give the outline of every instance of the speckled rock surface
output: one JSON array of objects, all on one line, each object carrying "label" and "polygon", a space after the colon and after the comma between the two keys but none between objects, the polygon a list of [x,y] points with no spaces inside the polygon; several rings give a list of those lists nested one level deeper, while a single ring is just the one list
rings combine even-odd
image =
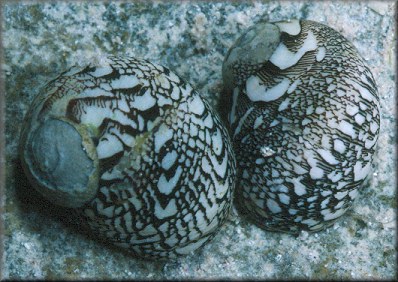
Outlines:
[{"label": "speckled rock surface", "polygon": [[[106,279],[266,278],[357,279],[396,279],[396,155],[395,80],[396,44],[394,15],[396,7],[393,1],[310,2],[286,1],[256,2],[178,2],[166,3],[139,2],[106,4],[101,2],[20,4],[6,2],[2,7],[3,72],[6,94],[6,159],[5,200],[1,215],[5,226],[3,264],[0,269],[2,279],[75,279],[79,278]],[[314,234],[303,232],[298,236],[263,231],[238,215],[235,209],[216,237],[198,252],[174,261],[156,262],[140,261],[119,250],[103,244],[88,235],[71,219],[67,210],[51,205],[32,190],[21,170],[17,155],[20,126],[28,106],[44,83],[68,67],[100,54],[126,54],[148,59],[166,66],[187,80],[215,106],[219,106],[219,98],[222,88],[221,68],[223,59],[228,49],[244,30],[261,19],[276,21],[290,18],[310,19],[324,23],[340,32],[355,45],[369,65],[378,86],[381,100],[381,131],[372,172],[353,207],[338,223],[325,231]]]}]

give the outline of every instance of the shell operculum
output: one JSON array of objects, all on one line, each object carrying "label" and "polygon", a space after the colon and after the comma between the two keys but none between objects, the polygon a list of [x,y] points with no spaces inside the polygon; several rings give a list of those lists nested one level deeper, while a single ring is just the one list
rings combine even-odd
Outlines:
[{"label": "shell operculum", "polygon": [[39,191],[56,204],[71,208],[76,208],[82,206],[93,198],[97,192],[99,176],[99,163],[96,150],[92,139],[84,125],[74,123],[65,118],[58,118],[50,117],[43,121],[27,134],[23,155],[24,161],[26,163],[25,170],[32,174]]}]

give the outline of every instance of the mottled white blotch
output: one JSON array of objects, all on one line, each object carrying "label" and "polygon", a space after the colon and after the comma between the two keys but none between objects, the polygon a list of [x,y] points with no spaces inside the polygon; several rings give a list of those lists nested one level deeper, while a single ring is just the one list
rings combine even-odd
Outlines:
[{"label": "mottled white blotch", "polygon": [[173,177],[169,180],[167,180],[165,175],[163,173],[160,177],[157,185],[160,192],[164,194],[169,195],[176,186],[179,180],[182,173],[182,169],[181,167],[177,167],[176,171]]},{"label": "mottled white blotch", "polygon": [[316,57],[316,60],[319,62],[323,60],[326,54],[326,50],[325,47],[319,47],[318,50]]},{"label": "mottled white blotch", "polygon": [[339,139],[335,139],[334,142],[334,150],[340,153],[344,153],[346,149],[346,147],[343,141]]},{"label": "mottled white blotch", "polygon": [[278,47],[275,51],[271,57],[269,61],[282,70],[286,69],[296,64],[302,57],[306,52],[316,50],[317,46],[317,41],[315,36],[312,31],[309,31],[308,34],[299,50],[295,53],[290,51],[283,43],[280,43]]},{"label": "mottled white blotch", "polygon": [[119,78],[111,81],[111,87],[114,89],[125,89],[132,88],[137,85],[138,85],[139,81],[136,76],[122,75]]},{"label": "mottled white blotch", "polygon": [[246,85],[246,92],[251,101],[255,102],[258,101],[270,102],[279,98],[283,95],[290,86],[290,82],[288,78],[284,79],[277,84],[271,87],[266,87],[258,76],[252,76],[247,79]]},{"label": "mottled white blotch", "polygon": [[204,105],[202,101],[199,96],[195,95],[192,99],[191,98],[188,104],[188,107],[190,111],[197,115],[202,115],[202,114],[204,111],[205,110]]},{"label": "mottled white blotch", "polygon": [[282,211],[282,210],[278,204],[277,202],[272,199],[268,198],[266,204],[268,208],[269,208],[272,213],[278,213]]},{"label": "mottled white blotch", "polygon": [[161,147],[168,141],[173,138],[173,130],[166,125],[165,124],[161,124],[163,125],[160,125],[158,132],[156,132],[154,137],[155,145],[155,152],[159,152]]},{"label": "mottled white blotch", "polygon": [[93,71],[95,72],[90,72],[89,74],[95,77],[101,77],[109,74],[112,73],[113,70],[110,65],[102,67],[98,67]]},{"label": "mottled white blotch", "polygon": [[289,94],[296,90],[296,88],[300,83],[301,81],[297,79],[298,80],[296,80],[291,84],[287,90],[288,95]]},{"label": "mottled white blotch", "polygon": [[294,192],[299,196],[301,196],[307,193],[306,191],[306,187],[302,184],[300,180],[303,178],[301,177],[297,178],[289,179],[288,182],[291,182],[294,186]]},{"label": "mottled white blotch", "polygon": [[294,19],[289,21],[279,22],[275,23],[279,28],[281,32],[285,32],[291,35],[297,35],[299,34],[301,30],[300,23],[298,20]]},{"label": "mottled white blotch", "polygon": [[170,200],[166,207],[163,209],[158,201],[156,202],[155,207],[154,214],[157,218],[162,219],[175,215],[177,212],[176,200],[175,199],[171,199],[173,200]]},{"label": "mottled white blotch", "polygon": [[98,143],[97,150],[98,158],[101,159],[107,158],[112,156],[117,153],[123,151],[123,148],[122,143],[118,140],[116,136],[112,135],[107,135],[107,137],[100,140],[99,145]]},{"label": "mottled white blotch", "polygon": [[339,162],[333,155],[330,151],[323,149],[318,149],[317,151],[324,160],[328,163],[334,165],[338,164]]},{"label": "mottled white blotch", "polygon": [[357,161],[354,166],[354,181],[358,181],[366,178],[367,174],[368,175],[371,168],[371,163],[369,162],[364,166],[362,166],[362,162],[361,161]]},{"label": "mottled white blotch", "polygon": [[253,129],[257,129],[263,122],[263,116],[261,115],[257,117],[254,123],[253,128]]},{"label": "mottled white blotch", "polygon": [[264,147],[261,147],[260,151],[262,156],[267,157],[274,156],[272,155],[276,154],[276,151],[275,151],[271,148],[267,146],[262,146]]},{"label": "mottled white blotch", "polygon": [[141,96],[135,96],[133,102],[130,103],[131,106],[141,111],[144,111],[149,109],[153,107],[156,103],[156,99],[151,95],[151,91],[149,89]]},{"label": "mottled white blotch", "polygon": [[343,133],[351,137],[351,138],[355,139],[357,135],[352,124],[344,120],[343,120],[338,124],[337,128]]}]

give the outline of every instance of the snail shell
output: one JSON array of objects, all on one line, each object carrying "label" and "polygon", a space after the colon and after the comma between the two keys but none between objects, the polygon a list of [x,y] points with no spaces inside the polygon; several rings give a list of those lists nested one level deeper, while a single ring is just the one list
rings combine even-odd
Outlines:
[{"label": "snail shell", "polygon": [[142,257],[173,257],[191,252],[201,246],[212,237],[226,219],[230,209],[235,177],[235,161],[229,136],[217,115],[209,105],[191,86],[165,67],[130,57],[108,57],[99,66],[73,67],[48,84],[45,90],[33,102],[22,130],[20,152],[24,169],[37,190],[45,197],[56,204],[75,209],[86,221],[95,234]]},{"label": "snail shell", "polygon": [[229,50],[223,64],[223,80],[231,102],[229,119],[237,161],[239,185],[236,191],[239,205],[256,223],[265,229],[295,233],[301,230],[317,231],[329,226],[349,208],[369,172],[379,131],[379,99],[374,79],[368,67],[352,45],[336,31],[320,23],[304,20],[294,20],[274,23],[258,23],[247,30]]}]

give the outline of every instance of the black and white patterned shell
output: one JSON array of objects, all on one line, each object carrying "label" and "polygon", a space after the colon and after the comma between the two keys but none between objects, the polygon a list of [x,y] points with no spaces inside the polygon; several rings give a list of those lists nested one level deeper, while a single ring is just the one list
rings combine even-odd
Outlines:
[{"label": "black and white patterned shell", "polygon": [[259,23],[248,29],[230,49],[223,63],[223,79],[231,104],[229,119],[237,161],[239,182],[236,193],[241,207],[257,224],[266,229],[296,233],[300,230],[317,231],[329,226],[349,208],[370,170],[379,131],[379,101],[375,82],[369,69],[352,44],[333,29],[317,22],[293,20],[273,23]]},{"label": "black and white patterned shell", "polygon": [[56,204],[74,208],[87,222],[95,234],[142,257],[173,257],[188,253],[200,247],[212,237],[225,220],[230,210],[235,177],[235,161],[228,133],[211,107],[191,86],[167,68],[142,60],[126,57],[108,57],[98,66],[89,66],[85,68],[73,67],[48,84],[45,91],[34,100],[23,127],[20,151],[24,169],[39,192]]}]

